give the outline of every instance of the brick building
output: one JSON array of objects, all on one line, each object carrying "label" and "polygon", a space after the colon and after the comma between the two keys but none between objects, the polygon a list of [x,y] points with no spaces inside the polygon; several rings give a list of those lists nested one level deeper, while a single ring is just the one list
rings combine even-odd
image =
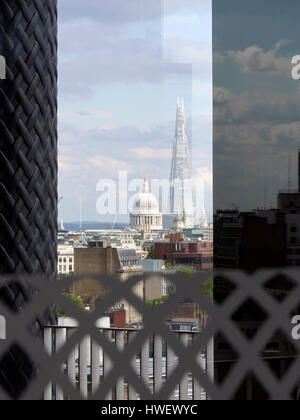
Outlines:
[{"label": "brick building", "polygon": [[[76,295],[82,297],[85,305],[93,309],[98,299],[100,299],[109,292],[102,282],[90,277],[93,276],[117,276],[123,281],[127,281],[133,275],[143,273],[143,268],[137,264],[137,258],[134,250],[121,250],[111,247],[103,248],[97,247],[81,248],[75,248],[75,276],[81,276],[82,279],[74,284],[72,292]],[[116,302],[117,306],[123,305],[126,312],[126,323],[129,325],[140,322],[141,316],[136,309],[125,301]],[[133,289],[135,294],[141,299],[143,299],[143,284],[138,283]]]},{"label": "brick building", "polygon": [[160,242],[155,244],[155,258],[164,260],[166,264],[167,262],[175,266],[184,266],[182,265],[193,267],[200,270],[209,270],[213,268],[213,243],[207,243],[197,242],[193,243],[189,242]]}]

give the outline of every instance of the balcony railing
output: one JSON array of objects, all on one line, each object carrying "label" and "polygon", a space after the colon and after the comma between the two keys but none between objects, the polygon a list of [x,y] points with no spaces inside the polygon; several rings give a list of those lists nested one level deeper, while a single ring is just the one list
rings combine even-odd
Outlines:
[{"label": "balcony railing", "polygon": [[[90,337],[86,336],[73,350],[63,365],[63,371],[68,377],[73,386],[80,390],[81,395],[86,399],[93,399],[93,395],[112,370],[113,365],[109,355]],[[158,392],[178,365],[179,361],[172,348],[165,343],[161,336],[155,335],[149,338],[133,358],[131,364],[138,377],[142,379],[151,392]],[[195,379],[190,371],[183,375],[169,400],[207,400],[207,394]],[[59,351],[76,330],[76,328],[64,327],[50,327],[44,329],[44,348],[52,356]],[[132,329],[99,329],[99,333],[103,334],[115,347],[118,351],[123,352],[140,330]],[[120,377],[107,393],[106,400],[139,400],[140,396],[137,390],[129,384],[126,378]],[[204,372],[213,380],[214,372],[214,351],[213,340],[198,354],[198,362]],[[50,383],[44,393],[44,400],[67,400],[68,396],[55,384]],[[194,332],[178,332],[174,333],[183,346],[191,345],[198,333]]]},{"label": "balcony railing", "polygon": [[[53,283],[34,277],[24,278],[16,277],[3,278],[2,283],[16,281],[24,288],[29,285],[39,292],[18,312],[13,312],[0,299],[0,360],[16,360],[15,351],[27,363],[24,371],[22,363],[8,363],[1,372],[0,383],[9,368],[7,379],[14,384],[26,377],[27,367],[30,362],[36,367],[20,394],[16,396],[3,380],[0,386],[0,400],[18,399],[27,400],[72,400],[91,399],[100,401],[105,399],[124,400],[210,399],[214,400],[249,399],[300,399],[299,373],[300,365],[300,342],[298,321],[300,310],[300,270],[290,269],[263,270],[250,274],[237,270],[202,273],[189,277],[179,273],[165,277],[175,288],[166,303],[152,307],[134,294],[134,287],[149,277],[137,276],[124,281],[119,278],[92,276],[109,290],[97,304],[93,312],[84,312],[74,302],[64,295],[64,291],[81,278],[69,277]],[[177,303],[190,296],[202,311],[198,314],[207,318],[201,332],[172,332],[166,322]],[[98,320],[104,318],[110,308],[124,298],[141,316],[143,329],[105,329],[106,323],[99,324]],[[72,327],[45,327],[44,332],[44,342],[34,335],[30,327],[38,315],[54,302],[77,323]],[[202,289],[213,276],[216,287],[215,302]],[[245,315],[250,315],[245,325]],[[251,325],[252,320],[259,324]]]}]

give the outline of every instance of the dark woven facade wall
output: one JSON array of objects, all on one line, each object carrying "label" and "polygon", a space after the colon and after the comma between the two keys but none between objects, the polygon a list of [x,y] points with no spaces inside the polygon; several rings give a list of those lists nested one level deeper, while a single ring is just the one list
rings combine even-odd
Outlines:
[{"label": "dark woven facade wall", "polygon": [[[0,54],[6,58],[6,80],[0,80],[0,274],[44,274],[50,281],[56,278],[57,202],[57,0],[1,0],[0,11]],[[0,361],[0,382],[5,382],[6,389],[16,396],[32,375],[34,370],[30,361],[19,349],[13,348],[5,360]],[[16,311],[20,310],[32,296],[32,291],[23,289],[16,282],[0,290],[0,298]],[[55,322],[55,311],[51,308],[36,320],[32,328],[35,335],[41,336],[42,325]],[[19,371],[22,370],[21,381],[16,385]]]}]

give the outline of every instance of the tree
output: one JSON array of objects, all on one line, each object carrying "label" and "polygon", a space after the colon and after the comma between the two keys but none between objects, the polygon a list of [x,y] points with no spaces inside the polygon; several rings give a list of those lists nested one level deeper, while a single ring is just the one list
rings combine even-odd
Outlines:
[{"label": "tree", "polygon": [[161,297],[148,301],[148,305],[152,307],[153,308],[160,304],[166,303],[168,299],[168,296],[161,296]]},{"label": "tree", "polygon": [[[80,296],[76,296],[75,294],[71,293],[67,294],[65,294],[65,296],[72,300],[72,301],[78,305],[78,307],[84,311],[87,311],[84,305],[83,300]],[[62,309],[60,308],[58,308],[58,316],[61,318],[66,318],[68,315],[64,313]]]},{"label": "tree", "polygon": [[155,258],[155,247],[154,245],[150,245],[152,246],[150,247],[147,259],[151,259],[154,260]]},{"label": "tree", "polygon": [[215,279],[211,278],[205,282],[202,288],[204,293],[205,293],[213,299],[214,295],[214,280]]},{"label": "tree", "polygon": [[[202,291],[213,299],[214,293],[214,282],[213,278],[210,278],[204,283],[202,287]],[[184,275],[188,276],[192,276],[196,274],[197,272],[197,270],[195,268],[186,266],[181,266],[178,270],[177,272]]]}]

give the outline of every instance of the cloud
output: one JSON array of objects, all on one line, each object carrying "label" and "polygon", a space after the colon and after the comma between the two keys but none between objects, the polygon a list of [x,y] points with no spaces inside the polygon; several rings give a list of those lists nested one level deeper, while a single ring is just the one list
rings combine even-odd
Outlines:
[{"label": "cloud", "polygon": [[122,0],[111,0],[107,1],[91,0],[64,0],[59,2],[59,8],[61,21],[63,22],[86,19],[93,21],[99,21],[105,24],[115,24],[113,25],[126,24],[143,20],[150,20],[158,18],[161,14],[161,0],[151,0],[151,2],[144,0]]},{"label": "cloud", "polygon": [[59,63],[61,95],[91,95],[97,86],[109,83],[132,83],[137,84],[141,82],[150,83],[163,83],[167,77],[174,74],[192,77],[192,67],[187,64],[174,63],[170,60],[165,60],[161,54],[161,39],[155,33],[140,33],[136,30],[134,35],[129,36],[125,33],[112,37],[96,25],[71,25],[63,28],[60,34],[60,59]]},{"label": "cloud", "polygon": [[264,50],[260,47],[255,45],[249,47],[242,51],[228,51],[227,56],[233,59],[241,68],[244,73],[264,73],[283,76],[290,77],[291,65],[291,57],[287,57],[281,56],[279,51],[282,46],[287,44],[287,40],[280,40],[271,50],[267,51]]},{"label": "cloud", "polygon": [[206,186],[211,187],[212,187],[213,183],[213,175],[211,170],[210,170],[206,167],[197,167],[199,168],[195,168],[195,176],[193,177],[195,182],[203,182]]},{"label": "cloud", "polygon": [[216,87],[215,92],[214,123],[214,185],[215,207],[220,208],[231,208],[233,203],[238,204],[241,209],[249,211],[266,204],[266,196],[268,196],[268,207],[271,199],[274,205],[278,189],[287,187],[288,159],[291,155],[293,163],[293,179],[296,179],[296,162],[300,136],[300,105],[298,99],[298,92],[290,89],[285,93],[277,90],[271,91],[245,91],[241,93],[234,93],[228,89]]},{"label": "cloud", "polygon": [[65,175],[63,174],[71,173],[75,168],[74,162],[70,159],[69,159],[65,156],[60,156],[58,160],[58,166],[60,175]]},{"label": "cloud", "polygon": [[300,115],[300,105],[297,92],[291,93],[290,95],[256,91],[245,91],[240,94],[235,94],[226,88],[215,87],[214,92],[214,121],[215,125],[221,125],[226,126],[230,125],[257,124],[266,124],[270,123],[277,124],[284,124],[299,121]]},{"label": "cloud", "polygon": [[[193,0],[167,0],[162,8],[163,0],[61,0],[59,4],[59,97],[60,101],[59,122],[59,191],[65,198],[65,204],[80,196],[90,205],[89,213],[93,213],[97,195],[95,188],[99,178],[117,178],[119,170],[128,170],[130,178],[140,178],[147,174],[151,177],[168,179],[170,174],[175,118],[176,99],[172,99],[175,89],[181,91],[174,96],[183,95],[182,91],[190,93],[192,80],[197,77],[199,94],[202,108],[193,114],[205,115],[203,96],[207,97],[206,82],[209,75],[207,60],[210,52],[207,44],[199,42],[194,32],[198,21],[195,16],[205,19],[209,1],[197,2]],[[194,149],[196,166],[204,166],[208,155],[206,141],[209,136],[209,123],[205,117],[193,121],[193,143],[201,143],[201,147]],[[164,56],[165,36],[169,36],[171,55]],[[174,115],[170,117],[168,112],[170,101],[174,102]],[[164,16],[170,17],[167,33],[163,24]],[[180,28],[185,25],[185,21],[190,22],[189,30],[183,33]],[[191,63],[197,64],[199,69],[193,76]]]},{"label": "cloud", "polygon": [[153,148],[145,146],[145,147],[136,148],[134,149],[130,149],[129,151],[132,156],[132,158],[135,158],[139,160],[165,160],[170,161],[172,157],[172,149],[170,148],[162,149]]},{"label": "cloud", "polygon": [[230,90],[228,89],[222,88],[224,87],[215,86],[214,89],[214,102],[215,106],[218,106],[228,104],[232,97],[233,96]]},{"label": "cloud", "polygon": [[135,22],[145,22],[150,20],[161,19],[164,14],[172,15],[178,13],[200,13],[210,5],[210,1],[201,2],[201,7],[193,0],[168,0],[163,9],[162,0],[111,0],[107,1],[93,0],[64,0],[59,2],[59,15],[62,23],[77,20],[88,19],[92,21],[99,21],[103,24],[120,25],[129,24]]},{"label": "cloud", "polygon": [[122,171],[126,170],[129,173],[133,171],[133,170],[130,164],[124,160],[116,158],[106,155],[97,155],[92,157],[88,157],[85,164],[90,165],[98,170],[108,178],[111,177],[115,177],[118,171]]},{"label": "cloud", "polygon": [[[171,166],[174,126],[174,121],[166,121],[151,127],[146,130],[136,126],[123,126],[108,128],[104,130],[97,127],[91,128],[83,126],[76,128],[64,123],[62,118],[60,129],[60,137],[59,158],[61,195],[72,196],[78,188],[84,187],[86,196],[95,197],[95,185],[100,178],[117,178],[119,170],[127,170],[130,177],[139,178],[147,174],[151,177],[160,178],[169,178]],[[210,167],[210,150],[204,142],[207,123],[206,119],[196,118],[193,127],[198,142],[194,141],[193,153],[194,167]]]},{"label": "cloud", "polygon": [[209,80],[211,85],[212,71],[212,49],[210,40],[205,41],[207,42],[192,40],[186,40],[178,36],[170,35],[165,37],[165,51],[166,55],[172,62],[185,63],[189,63],[193,64],[193,73],[194,79]]},{"label": "cloud", "polygon": [[[59,51],[60,93],[61,97],[76,96],[91,96],[95,91],[96,87],[113,83],[127,84],[132,83],[164,83],[166,79],[176,75],[180,78],[186,77],[192,79],[192,70],[191,63],[198,66],[198,70],[194,73],[194,77],[201,78],[211,78],[211,51],[209,43],[189,40],[180,39],[180,35],[164,33],[164,29],[161,19],[163,10],[161,0],[125,0],[102,1],[96,0],[65,0],[60,2]],[[177,14],[179,18],[182,13],[192,14],[200,8],[195,6],[191,0],[186,2],[168,2],[167,14]],[[166,60],[163,54],[165,45],[169,53]]]},{"label": "cloud", "polygon": [[65,145],[73,144],[77,144],[80,140],[72,133],[69,133],[65,132],[60,135],[60,144]]}]

